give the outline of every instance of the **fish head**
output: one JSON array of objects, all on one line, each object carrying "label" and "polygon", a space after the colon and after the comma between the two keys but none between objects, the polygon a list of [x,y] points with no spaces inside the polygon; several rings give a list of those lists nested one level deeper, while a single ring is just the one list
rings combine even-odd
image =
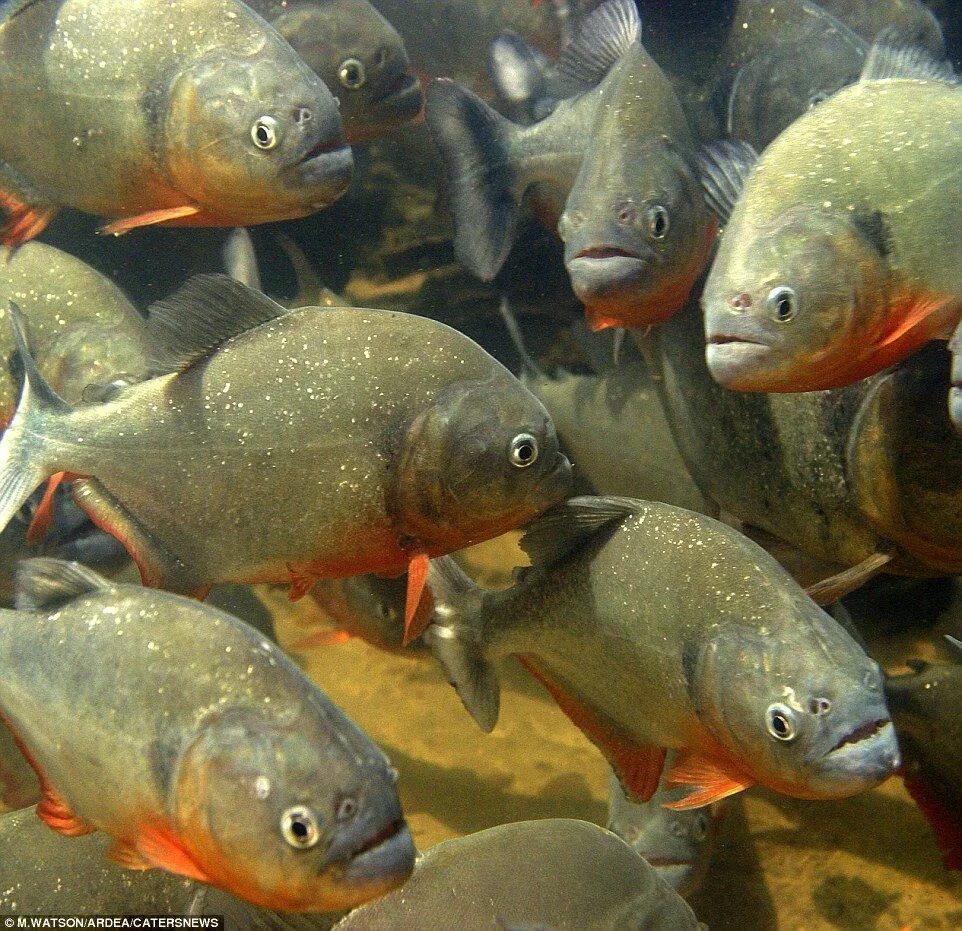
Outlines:
[{"label": "fish head", "polygon": [[440,555],[495,536],[520,526],[568,496],[571,486],[571,465],[561,452],[555,427],[543,405],[505,370],[483,380],[453,383],[438,395],[434,404],[420,415],[407,431],[398,460],[394,505],[402,533]]},{"label": "fish head", "polygon": [[575,294],[584,304],[589,325],[595,330],[611,327],[643,327],[663,322],[683,307],[706,262],[715,227],[709,215],[697,176],[687,158],[666,139],[660,138],[626,160],[622,171],[596,178],[591,165],[584,165],[557,227],[565,246],[565,262]]},{"label": "fish head", "polygon": [[337,96],[348,139],[354,144],[388,132],[414,119],[422,110],[424,98],[420,83],[414,73],[402,38],[390,23],[366,0],[326,0],[322,2],[293,3],[273,24],[305,62]]},{"label": "fish head", "polygon": [[807,798],[841,798],[872,788],[893,774],[901,762],[893,724],[884,698],[882,670],[833,619],[812,604],[774,632],[764,636],[739,624],[724,625],[691,666],[690,686],[699,718],[728,757],[757,782],[792,796]]},{"label": "fish head", "polygon": [[728,102],[728,136],[749,142],[760,152],[794,121],[845,87],[857,81],[864,61],[864,52],[852,45],[848,37],[840,33],[830,33],[813,42],[782,42],[744,65],[735,79]]},{"label": "fish head", "polygon": [[175,825],[187,851],[212,883],[263,907],[287,911],[339,911],[353,908],[401,884],[412,872],[416,852],[395,792],[397,775],[381,752],[348,720],[321,696],[308,698],[268,720],[263,716],[237,709],[209,718],[178,762],[171,782]]},{"label": "fish head", "polygon": [[347,189],[353,170],[353,155],[345,142],[337,102],[321,80],[284,44],[286,55],[233,58],[212,54],[187,67],[173,80],[163,110],[161,137],[155,146],[174,186],[205,211],[238,226],[306,215],[332,203]]},{"label": "fish head", "polygon": [[860,223],[853,217],[819,207],[795,206],[767,225],[738,224],[741,203],[727,228],[701,298],[705,314],[707,364],[715,380],[724,387],[740,391],[809,391],[857,380],[846,377],[861,347],[871,345],[882,331],[888,311],[888,271],[885,258],[866,230],[872,225],[869,218]]}]

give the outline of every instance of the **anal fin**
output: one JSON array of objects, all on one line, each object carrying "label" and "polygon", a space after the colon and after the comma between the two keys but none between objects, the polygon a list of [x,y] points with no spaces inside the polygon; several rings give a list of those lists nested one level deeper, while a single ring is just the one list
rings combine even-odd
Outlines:
[{"label": "anal fin", "polygon": [[159,588],[192,597],[203,598],[209,590],[209,585],[204,585],[189,572],[184,564],[153,538],[142,524],[96,478],[75,479],[72,488],[74,501],[97,527],[114,537],[122,544],[139,569],[143,586]]},{"label": "anal fin", "polygon": [[36,810],[37,816],[52,829],[66,836],[75,837],[91,833],[97,830],[77,816],[51,783],[17,730],[8,719],[0,717],[7,726],[16,745],[35,773],[40,784],[41,797]]},{"label": "anal fin", "polygon": [[593,715],[538,667],[535,658],[523,655],[520,659],[523,666],[546,688],[565,715],[596,745],[611,765],[630,799],[639,802],[648,802],[657,790],[667,752],[666,748],[636,742],[613,733]]}]

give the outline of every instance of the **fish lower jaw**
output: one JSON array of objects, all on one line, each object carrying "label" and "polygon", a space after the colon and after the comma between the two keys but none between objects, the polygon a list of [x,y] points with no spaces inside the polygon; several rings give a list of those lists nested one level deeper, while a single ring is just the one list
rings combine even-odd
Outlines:
[{"label": "fish lower jaw", "polygon": [[901,757],[895,735],[894,727],[890,720],[880,718],[861,726],[842,739],[819,760],[820,780],[826,790],[825,797],[843,797],[873,787],[896,773],[901,765]]},{"label": "fish lower jaw", "polygon": [[371,886],[391,888],[404,880],[412,872],[416,853],[411,835],[404,819],[398,818],[364,842],[340,868],[339,884],[349,887],[356,887],[359,892]]},{"label": "fish lower jaw", "polygon": [[706,362],[712,376],[722,386],[733,390],[752,391],[776,390],[769,384],[769,372],[774,351],[770,346],[736,337],[712,336],[706,344]]}]

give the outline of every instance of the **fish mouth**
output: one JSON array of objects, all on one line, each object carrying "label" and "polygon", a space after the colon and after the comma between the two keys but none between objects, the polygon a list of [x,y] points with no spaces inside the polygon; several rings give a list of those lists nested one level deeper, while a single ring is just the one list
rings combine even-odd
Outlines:
[{"label": "fish mouth", "polygon": [[572,260],[583,259],[605,259],[623,257],[627,258],[640,259],[639,255],[619,247],[609,246],[598,246],[584,249],[577,253]]},{"label": "fish mouth", "polygon": [[582,302],[591,304],[608,303],[621,305],[626,299],[630,302],[636,300],[645,286],[650,282],[651,262],[623,248],[603,244],[580,250],[565,262],[574,292]]},{"label": "fish mouth", "polygon": [[321,207],[325,206],[347,189],[353,173],[354,161],[351,147],[340,139],[334,141],[328,140],[321,141],[311,149],[293,166],[298,185],[302,185],[322,189],[326,196],[317,202]]},{"label": "fish mouth", "polygon": [[696,866],[688,860],[668,857],[653,857],[649,856],[644,859],[653,867],[665,869],[692,869]]},{"label": "fish mouth", "polygon": [[390,881],[396,884],[408,876],[413,870],[416,852],[410,832],[404,818],[400,817],[391,822],[365,840],[353,853],[342,870],[342,880],[350,885],[361,886],[384,883]]},{"label": "fish mouth", "polygon": [[722,386],[733,390],[750,391],[771,390],[766,377],[770,374],[771,362],[775,352],[773,347],[759,339],[742,334],[724,333],[712,333],[707,336],[705,355],[707,366],[714,380]]},{"label": "fish mouth", "polygon": [[371,104],[378,107],[390,106],[394,107],[403,106],[405,111],[413,110],[412,117],[420,111],[423,101],[423,92],[419,81],[416,76],[406,71],[402,71],[391,81],[372,99]]},{"label": "fish mouth", "polygon": [[545,500],[549,501],[549,506],[562,500],[569,495],[572,485],[572,465],[566,456],[559,452],[556,456],[555,462],[551,469],[538,481],[536,494],[539,500]]},{"label": "fish mouth", "polygon": [[886,726],[892,724],[891,720],[887,718],[880,718],[861,725],[849,734],[840,739],[837,744],[830,749],[829,754],[835,753],[846,747],[863,742],[872,738],[883,730]]}]

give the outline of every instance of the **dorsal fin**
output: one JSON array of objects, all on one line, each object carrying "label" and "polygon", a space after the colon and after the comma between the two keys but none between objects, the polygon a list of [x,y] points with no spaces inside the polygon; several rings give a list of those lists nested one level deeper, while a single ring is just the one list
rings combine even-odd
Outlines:
[{"label": "dorsal fin", "polygon": [[156,374],[183,371],[210,355],[224,343],[269,321],[281,317],[289,311],[264,295],[225,275],[204,274],[191,278],[173,295],[152,305],[149,310],[147,328],[152,350],[153,369]]},{"label": "dorsal fin", "polygon": [[726,140],[703,147],[697,156],[697,165],[706,201],[722,222],[727,223],[750,173],[759,157],[753,146],[746,142],[737,140]]},{"label": "dorsal fin", "polygon": [[111,587],[111,583],[95,572],[78,563],[43,557],[25,560],[19,563],[16,574],[16,609],[23,611],[46,611],[88,593]]},{"label": "dorsal fin", "polygon": [[557,62],[557,72],[590,87],[600,82],[616,62],[635,44],[641,42],[641,20],[634,0],[607,0],[584,18],[575,27]]},{"label": "dorsal fin", "polygon": [[957,84],[958,80],[949,61],[935,51],[939,47],[930,34],[906,34],[895,25],[882,30],[875,39],[866,58],[860,78],[861,82],[891,79],[908,79],[938,81],[948,84]]},{"label": "dorsal fin", "polygon": [[584,496],[573,498],[551,509],[528,526],[519,544],[535,566],[544,567],[552,565],[576,550],[602,530],[638,512],[643,502],[628,498],[612,496],[599,497]]}]

